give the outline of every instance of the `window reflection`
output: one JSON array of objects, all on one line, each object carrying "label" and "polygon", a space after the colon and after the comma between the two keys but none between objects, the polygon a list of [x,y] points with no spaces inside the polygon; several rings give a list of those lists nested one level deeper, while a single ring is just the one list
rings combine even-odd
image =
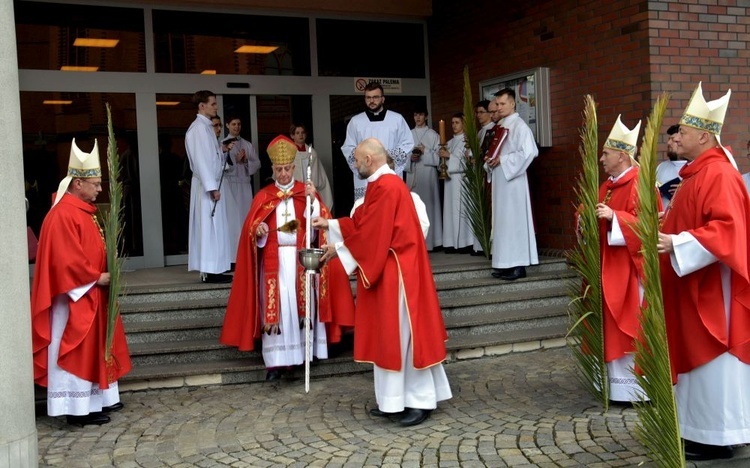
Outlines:
[{"label": "window reflection", "polygon": [[[124,216],[123,248],[127,256],[142,256],[143,252],[139,165],[135,112],[135,98],[134,94],[98,93],[20,92],[23,139],[24,177],[29,209],[26,222],[38,236],[42,221],[51,207],[52,199],[60,181],[66,176],[72,138],[82,151],[90,152],[94,145],[94,139],[98,140],[103,190],[97,199],[97,206],[106,211],[109,201],[109,173],[107,167],[107,151],[108,139],[105,103],[110,103],[115,134],[122,163],[122,172]],[[66,102],[71,104],[44,104],[45,101]]]},{"label": "window reflection", "polygon": [[[154,10],[153,15],[156,71],[162,73],[191,73],[257,75],[310,75],[309,36],[308,20],[304,18],[279,17],[185,12]],[[241,48],[255,45],[256,49]]]},{"label": "window reflection", "polygon": [[[145,72],[144,16],[142,10],[138,9],[30,2],[14,2],[19,69],[61,70],[65,67],[75,67],[79,71]],[[80,39],[118,41],[114,44],[105,42],[81,42]]]}]

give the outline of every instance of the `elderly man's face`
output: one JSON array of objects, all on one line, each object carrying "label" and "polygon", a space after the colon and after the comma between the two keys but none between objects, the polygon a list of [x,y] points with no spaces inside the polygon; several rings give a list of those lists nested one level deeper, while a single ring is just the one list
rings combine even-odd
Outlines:
[{"label": "elderly man's face", "polygon": [[368,160],[370,159],[363,149],[359,148],[355,148],[354,160],[355,158],[355,166],[361,179],[367,179],[372,173],[369,167]]},{"label": "elderly man's face", "polygon": [[681,125],[679,131],[673,135],[673,148],[678,157],[684,159],[691,161],[701,154],[701,139],[705,131],[684,125]]},{"label": "elderly man's face", "polygon": [[279,184],[283,186],[287,185],[292,182],[294,168],[294,164],[288,164],[284,165],[272,165],[273,177]]}]

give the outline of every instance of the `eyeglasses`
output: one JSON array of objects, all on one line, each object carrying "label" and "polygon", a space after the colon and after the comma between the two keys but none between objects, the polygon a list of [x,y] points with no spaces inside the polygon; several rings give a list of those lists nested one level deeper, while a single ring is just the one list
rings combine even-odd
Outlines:
[{"label": "eyeglasses", "polygon": [[365,100],[368,101],[374,101],[382,99],[383,97],[382,95],[379,95],[375,96],[365,96]]},{"label": "eyeglasses", "polygon": [[474,113],[479,114],[485,114],[489,112],[482,110],[478,110]]},{"label": "eyeglasses", "polygon": [[92,185],[97,188],[101,188],[102,186],[101,182],[97,182],[95,183],[84,179],[80,179],[81,182],[84,182]]}]

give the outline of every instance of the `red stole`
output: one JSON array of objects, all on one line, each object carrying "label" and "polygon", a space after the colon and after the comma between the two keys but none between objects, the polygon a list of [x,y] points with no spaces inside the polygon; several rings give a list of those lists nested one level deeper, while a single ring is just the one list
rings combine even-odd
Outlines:
[{"label": "red stole", "polygon": [[[305,242],[304,236],[307,220],[303,217],[306,206],[304,184],[296,181],[290,195],[286,195],[273,184],[265,187],[255,196],[243,226],[238,247],[236,268],[220,339],[221,343],[237,347],[242,351],[254,350],[254,340],[261,336],[261,302],[259,294],[263,291],[266,309],[262,311],[265,324],[279,324],[278,277],[278,239],[275,231],[277,227],[275,210],[286,197],[290,199],[289,203],[294,203],[295,213],[298,221],[296,250],[304,248]],[[320,321],[326,323],[329,342],[337,342],[341,335],[341,327],[353,326],[353,301],[349,279],[339,261],[327,263],[320,271],[319,312]],[[305,306],[304,300],[305,280],[304,268],[297,264],[297,294],[299,315],[304,316]],[[265,222],[270,230],[266,245],[262,249],[258,248],[255,234],[261,222]],[[322,217],[330,218],[330,213],[318,197]],[[263,261],[263,275],[261,279],[259,265]],[[320,241],[325,243],[325,235]]]}]

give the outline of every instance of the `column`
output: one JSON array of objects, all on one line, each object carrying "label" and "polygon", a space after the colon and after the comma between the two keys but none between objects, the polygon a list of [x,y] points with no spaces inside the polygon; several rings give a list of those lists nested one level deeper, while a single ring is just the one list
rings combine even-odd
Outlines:
[{"label": "column", "polygon": [[38,463],[37,435],[35,418],[30,324],[30,290],[25,219],[25,208],[22,139],[13,0],[0,0],[0,87],[3,91],[4,111],[0,113],[0,139],[3,143],[3,149],[0,153],[0,221],[0,269],[3,273],[0,283],[0,342],[2,346],[0,354],[0,451],[0,466],[17,467],[36,467]]}]

